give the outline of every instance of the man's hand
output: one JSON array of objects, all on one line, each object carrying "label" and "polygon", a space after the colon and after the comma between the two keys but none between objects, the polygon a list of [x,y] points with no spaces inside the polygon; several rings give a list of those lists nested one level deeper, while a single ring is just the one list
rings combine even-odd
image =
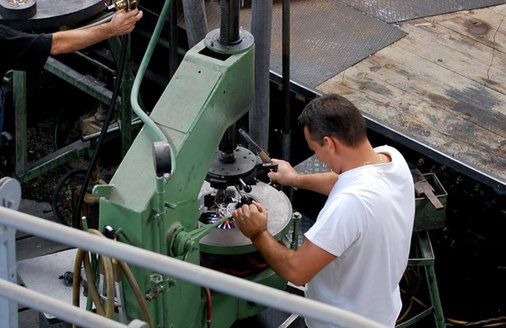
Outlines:
[{"label": "man's hand", "polygon": [[267,232],[267,211],[260,204],[255,201],[250,205],[244,205],[238,209],[233,212],[233,216],[235,220],[237,225],[243,234],[247,237],[254,241],[255,238],[259,236],[264,232]]},{"label": "man's hand", "polygon": [[278,164],[278,169],[276,172],[272,171],[268,173],[268,177],[272,180],[282,185],[294,187],[298,187],[298,179],[300,175],[289,163],[283,160],[273,159],[272,158],[272,162]]},{"label": "man's hand", "polygon": [[137,10],[139,9],[135,9],[127,12],[123,10],[117,12],[113,15],[111,21],[107,24],[110,30],[111,36],[120,36],[132,32],[135,27],[136,23],[142,18],[144,12]]}]

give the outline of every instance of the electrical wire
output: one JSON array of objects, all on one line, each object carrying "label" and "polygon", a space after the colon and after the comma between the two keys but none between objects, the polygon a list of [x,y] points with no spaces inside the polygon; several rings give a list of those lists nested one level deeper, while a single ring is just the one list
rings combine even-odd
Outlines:
[{"label": "electrical wire", "polygon": [[65,221],[62,214],[60,210],[60,193],[63,187],[68,180],[75,176],[75,177],[80,179],[84,179],[87,170],[81,169],[76,169],[67,172],[59,181],[54,190],[51,199],[51,205],[54,216],[58,219],[60,223],[64,223]]},{"label": "electrical wire", "polygon": [[88,188],[92,173],[96,164],[98,155],[111,121],[113,112],[118,98],[121,84],[124,71],[128,40],[128,35],[122,37],[122,43],[118,68],[118,74],[113,88],[113,92],[106,116],[106,119],[103,125],[91,160],[88,166],[83,184],[82,184],[74,214],[73,225],[74,228],[81,229],[81,221],[80,219],[82,207],[85,195]]}]

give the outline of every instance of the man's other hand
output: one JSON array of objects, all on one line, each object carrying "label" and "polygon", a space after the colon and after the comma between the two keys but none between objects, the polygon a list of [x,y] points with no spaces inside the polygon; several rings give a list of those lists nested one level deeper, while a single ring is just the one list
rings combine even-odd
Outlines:
[{"label": "man's other hand", "polygon": [[123,11],[125,10],[118,11],[113,15],[111,21],[107,24],[109,24],[110,31],[112,36],[120,36],[132,32],[135,27],[136,23],[142,18],[144,12],[137,10],[139,9],[135,9],[130,11]]},{"label": "man's other hand", "polygon": [[237,225],[243,234],[247,237],[253,241],[264,232],[267,232],[267,211],[260,204],[255,201],[250,205],[244,205],[238,209],[233,212],[233,216],[235,219]]},{"label": "man's other hand", "polygon": [[287,162],[283,160],[273,159],[272,158],[272,162],[278,164],[278,169],[276,172],[272,171],[268,173],[268,177],[273,181],[282,185],[288,186],[297,187],[297,180],[299,177],[299,173]]}]

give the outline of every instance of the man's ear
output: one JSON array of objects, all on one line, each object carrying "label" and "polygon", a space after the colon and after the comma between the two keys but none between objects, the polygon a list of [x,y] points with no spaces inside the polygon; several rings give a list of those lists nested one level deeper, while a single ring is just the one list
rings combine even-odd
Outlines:
[{"label": "man's ear", "polygon": [[336,144],[336,140],[333,138],[328,136],[324,136],[323,139],[323,147],[325,147],[332,153],[336,153],[336,152],[338,149],[338,145]]},{"label": "man's ear", "polygon": [[325,136],[323,139],[324,144],[322,145],[329,148],[328,149],[331,153],[336,154],[340,154],[342,150],[343,146],[343,145],[337,138],[329,136]]}]

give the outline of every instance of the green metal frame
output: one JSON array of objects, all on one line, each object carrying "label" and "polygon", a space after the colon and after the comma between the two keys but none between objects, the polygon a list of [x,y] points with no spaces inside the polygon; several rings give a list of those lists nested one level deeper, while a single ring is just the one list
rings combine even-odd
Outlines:
[{"label": "green metal frame", "polygon": [[[254,82],[254,48],[245,49],[242,53],[230,55],[225,61],[200,53],[206,48],[202,42],[189,51],[157,103],[150,117],[168,140],[173,152],[174,168],[170,177],[156,178],[153,155],[153,142],[157,140],[151,126],[145,125],[137,136],[108,186],[95,186],[94,194],[102,196],[100,203],[100,227],[108,225],[121,230],[121,241],[166,255],[170,255],[195,264],[200,264],[200,247],[198,239],[206,229],[198,229],[198,196],[205,177],[225,130],[248,112],[252,105]],[[156,327],[205,327],[205,299],[200,287],[167,277],[163,277],[164,292],[147,304]],[[213,327],[229,327],[236,319],[254,315],[265,308],[224,294],[213,293]],[[286,282],[269,269],[247,279],[278,288],[284,288]],[[155,273],[139,268],[132,268],[133,272],[142,291],[147,291],[156,284],[151,278]],[[124,283],[126,311],[129,319],[140,318],[140,313],[131,289]]]},{"label": "green metal frame", "polygon": [[434,269],[435,257],[428,231],[415,232],[419,247],[420,257],[414,258],[410,258],[407,265],[412,266],[423,267],[425,273],[431,304],[427,309],[406,321],[396,326],[396,328],[402,328],[409,327],[413,325],[430,314],[434,314],[435,323],[437,328],[445,328],[445,320],[439,294],[436,277]]}]

